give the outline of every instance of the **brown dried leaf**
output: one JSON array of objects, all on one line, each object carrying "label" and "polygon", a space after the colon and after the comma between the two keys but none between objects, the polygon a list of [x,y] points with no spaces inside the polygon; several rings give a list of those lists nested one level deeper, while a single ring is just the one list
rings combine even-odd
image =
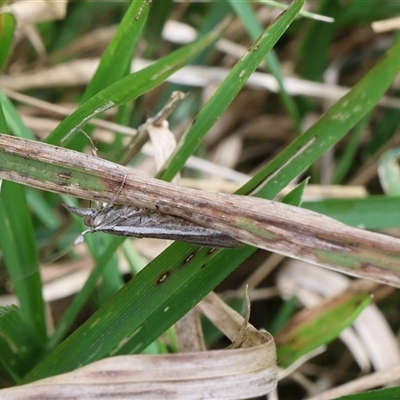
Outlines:
[{"label": "brown dried leaf", "polygon": [[26,385],[0,390],[0,397],[5,400],[49,398],[60,399],[78,398],[83,399],[150,399],[198,400],[213,399],[246,399],[264,395],[276,388],[277,378],[274,345],[272,339],[268,342],[248,348],[164,355],[142,355],[113,357],[93,363],[72,372],[45,379]]}]

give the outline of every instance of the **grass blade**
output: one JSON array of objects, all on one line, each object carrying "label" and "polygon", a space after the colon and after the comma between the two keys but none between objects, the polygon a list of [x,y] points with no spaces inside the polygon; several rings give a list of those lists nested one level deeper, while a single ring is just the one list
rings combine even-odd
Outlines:
[{"label": "grass blade", "polygon": [[273,47],[278,40],[283,34],[299,12],[304,4],[304,0],[297,0],[277,19],[272,23],[252,45],[246,54],[236,64],[224,81],[219,87],[215,93],[200,111],[189,131],[182,137],[177,146],[164,167],[157,175],[160,179],[170,181],[183,167],[189,156],[193,154],[195,150],[206,134],[233,100],[245,83],[261,62],[265,56]]},{"label": "grass blade", "polygon": [[179,49],[169,54],[151,65],[120,80],[98,93],[87,101],[80,107],[57,126],[45,141],[50,144],[58,144],[66,135],[69,141],[72,134],[79,130],[83,124],[96,115],[111,108],[118,106],[134,99],[164,82],[167,77],[184,65],[217,39],[221,33],[221,27],[217,27],[214,31],[190,44]]},{"label": "grass blade", "polygon": [[95,74],[86,89],[81,99],[81,104],[88,100],[101,90],[117,81],[123,77],[129,69],[130,63],[132,59],[132,54],[137,41],[146,21],[150,6],[150,2],[143,0],[135,1],[131,3],[120,24],[117,31],[102,56],[98,67]]},{"label": "grass blade", "polygon": [[1,13],[0,16],[0,71],[2,70],[6,63],[9,55],[13,40],[16,22],[14,16],[10,13]]}]

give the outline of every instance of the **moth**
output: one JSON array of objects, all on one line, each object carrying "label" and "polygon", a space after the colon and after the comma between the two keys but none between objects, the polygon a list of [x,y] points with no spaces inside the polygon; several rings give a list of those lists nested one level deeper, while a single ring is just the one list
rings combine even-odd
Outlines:
[{"label": "moth", "polygon": [[131,237],[144,238],[142,237],[176,240],[203,246],[222,248],[230,248],[240,246],[240,242],[226,234],[217,230],[207,228],[182,218],[162,213],[144,208],[140,208],[132,206],[107,206],[99,209],[89,208],[81,208],[62,204],[68,211],[80,217],[84,218],[84,222],[88,229],[81,233],[75,243],[81,243],[85,234],[89,233],[102,232],[115,235]]}]

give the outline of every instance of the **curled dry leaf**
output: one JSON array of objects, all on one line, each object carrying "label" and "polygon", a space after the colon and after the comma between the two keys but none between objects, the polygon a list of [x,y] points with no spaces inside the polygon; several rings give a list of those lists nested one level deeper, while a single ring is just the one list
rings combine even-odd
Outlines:
[{"label": "curled dry leaf", "polygon": [[[185,96],[184,92],[174,91],[172,94],[168,102],[158,114],[154,117],[149,119],[144,125],[144,129],[147,130],[150,140],[153,146],[155,163],[157,171],[161,170],[164,164],[169,158],[175,149],[176,147],[176,139],[173,133],[169,129],[168,122],[166,119],[176,106],[178,102],[182,100]],[[179,174],[173,179],[172,183],[179,184]]]},{"label": "curled dry leaf", "polygon": [[[139,398],[144,400],[157,398],[170,399],[244,399],[264,395],[275,389],[277,381],[276,352],[272,336],[266,332],[259,332],[247,323],[241,338],[242,348],[201,352],[150,356],[144,355],[114,357],[93,363],[72,372],[38,381],[33,383],[0,391],[0,397],[6,400],[47,398],[68,399],[73,398],[86,399],[101,398],[126,399]],[[226,335],[234,340],[240,332],[244,319],[219,299],[215,294],[210,294],[203,303],[202,309],[207,315]]]},{"label": "curled dry leaf", "polygon": [[[154,154],[154,158],[156,165],[157,170],[160,170],[166,161],[172,153],[176,146],[176,141],[174,136],[172,132],[168,129],[168,124],[165,120],[160,126],[150,125],[147,128],[152,145],[153,143]],[[173,183],[178,184],[179,177],[175,177]]]},{"label": "curled dry leaf", "polygon": [[211,322],[232,341],[232,347],[249,348],[267,343],[271,344],[270,350],[271,352],[268,358],[272,361],[276,362],[275,347],[271,333],[258,331],[255,327],[248,322],[250,314],[250,307],[248,302],[247,293],[246,294],[247,313],[245,318],[244,318],[220,299],[218,295],[212,292],[200,302],[198,306]]},{"label": "curled dry leaf", "polygon": [[29,384],[0,391],[0,396],[3,400],[48,398],[67,399],[75,398],[84,399],[127,399],[140,398],[141,400],[158,398],[179,400],[214,399],[245,399],[265,395],[276,387],[277,377],[275,347],[272,338],[266,342],[248,348],[232,349],[180,354],[122,356],[110,358],[90,364],[72,372],[45,379]]}]

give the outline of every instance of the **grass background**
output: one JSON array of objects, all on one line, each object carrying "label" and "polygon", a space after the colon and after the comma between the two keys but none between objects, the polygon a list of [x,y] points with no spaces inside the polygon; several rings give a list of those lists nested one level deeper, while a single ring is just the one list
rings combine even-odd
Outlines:
[{"label": "grass background", "polygon": [[[157,176],[168,181],[181,169],[192,153],[225,167],[217,178],[213,164],[206,171],[187,167],[182,173],[189,185],[234,192],[249,176],[256,175],[238,193],[256,192],[260,197],[273,198],[295,178],[317,185],[318,195],[301,205],[355,226],[396,233],[400,220],[397,204],[398,180],[397,156],[399,111],[392,107],[373,106],[392,80],[397,67],[382,63],[379,74],[365,76],[395,41],[396,34],[374,34],[369,22],[395,15],[400,7],[395,2],[331,2],[308,3],[315,12],[336,18],[333,24],[299,17],[290,25],[298,9],[277,21],[253,48],[253,56],[239,62],[236,54],[210,45],[218,36],[211,32],[224,16],[232,15],[225,38],[247,49],[276,15],[270,7],[244,2],[222,2],[207,4],[174,4],[170,2],[154,2],[151,7],[138,3],[71,3],[63,20],[38,23],[37,28],[43,47],[33,47],[33,37],[28,35],[8,49],[15,23],[8,14],[2,14],[3,31],[0,61],[6,61],[2,85],[54,104],[81,106],[64,120],[44,109],[9,99],[2,92],[2,132],[57,144],[89,115],[95,115],[135,128],[163,106],[173,90],[181,89],[189,94],[170,117],[170,127],[181,139],[173,155]],[[136,326],[146,326],[141,338],[127,341],[116,353],[175,351],[173,344],[158,336],[222,280],[219,291],[237,290],[239,300],[243,293],[240,289],[259,272],[262,276],[252,290],[269,289],[253,306],[251,322],[277,334],[302,306],[279,285],[286,260],[271,261],[271,255],[248,247],[210,255],[202,249],[186,270],[159,293],[150,284],[166,263],[177,265],[195,250],[195,246],[175,244],[149,264],[156,255],[153,242],[147,246],[100,234],[87,238],[89,257],[85,262],[96,267],[82,290],[72,299],[52,301],[53,332],[48,336],[49,319],[45,315],[38,261],[49,259],[68,246],[83,226],[70,226],[70,217],[60,209],[60,196],[3,182],[0,206],[0,243],[2,250],[2,266],[8,269],[2,293],[9,292],[9,278],[20,302],[20,311],[10,308],[2,310],[1,326],[18,349],[29,348],[18,353],[14,365],[9,364],[11,353],[1,352],[3,386],[46,376],[50,373],[66,371],[115,351],[116,344],[134,330],[131,320],[117,326],[104,320],[86,341],[81,342],[88,326],[81,323],[96,310],[111,307],[117,322],[121,320],[117,310],[134,316]],[[308,339],[308,347],[287,349],[288,341],[279,345],[281,365],[324,343],[331,343],[325,353],[305,364],[299,372],[312,386],[288,378],[280,383],[280,398],[302,398],[313,392],[328,373],[332,387],[360,375],[360,367],[341,343],[333,340],[360,313],[359,298],[354,297],[309,318],[307,328],[292,339]],[[100,157],[118,162],[125,158],[130,139],[118,132],[105,132],[85,124],[84,131],[94,138]],[[222,84],[212,79],[205,84],[164,82],[173,71],[190,64],[202,67],[196,71],[199,76],[212,67],[222,67],[231,73]],[[334,115],[331,83],[352,88],[361,81],[348,106],[352,118],[336,125],[326,117],[306,131],[327,110]],[[162,29],[169,18],[188,24],[206,37],[188,47],[161,38]],[[68,65],[69,79],[79,74],[67,63],[101,56],[101,64],[92,80],[68,83],[57,70],[52,81],[49,71],[57,65]],[[379,288],[379,305],[393,332],[398,331],[397,291]],[[270,71],[280,83],[281,90],[276,93],[254,84],[243,88],[246,79],[259,64],[259,72]],[[310,150],[309,158],[289,163],[305,131],[323,139]],[[128,75],[131,58],[158,59],[158,64],[135,75]],[[76,133],[61,144],[76,150],[89,150],[86,136]],[[293,86],[282,83],[282,76],[300,77],[306,82],[302,95],[293,96]],[[146,155],[142,153],[130,158],[130,165],[155,174],[154,168],[146,166]],[[120,264],[129,265],[129,273],[138,276],[120,291],[125,279],[119,272]],[[325,83],[318,97],[310,95],[313,81]],[[160,323],[159,314],[166,304],[172,305],[173,312]],[[72,254],[62,260],[71,268],[79,262],[80,256]],[[108,29],[117,29],[110,43],[98,39]],[[103,117],[104,104],[111,101],[119,107]],[[331,199],[324,186],[332,183],[340,185]],[[328,333],[312,336],[322,325],[331,327]],[[300,193],[286,199],[293,204],[300,204]],[[209,343],[215,335],[211,328],[205,328]],[[272,51],[268,51],[288,27],[287,31]],[[43,121],[54,121],[54,128],[46,127]],[[395,84],[388,95],[396,98]],[[101,348],[100,354],[93,355],[93,347]],[[205,271],[197,272],[206,261],[208,266]],[[74,331],[67,344],[63,339]],[[366,88],[377,87],[377,94]],[[224,345],[214,339],[213,346]],[[94,286],[101,276],[101,285]]]}]

